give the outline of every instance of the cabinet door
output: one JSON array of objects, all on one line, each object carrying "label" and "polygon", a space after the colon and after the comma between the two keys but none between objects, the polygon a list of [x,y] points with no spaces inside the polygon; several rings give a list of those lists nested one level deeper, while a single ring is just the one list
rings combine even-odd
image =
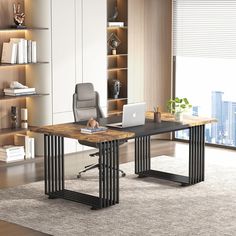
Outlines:
[{"label": "cabinet door", "polygon": [[100,95],[100,103],[102,107],[106,107],[107,99],[107,80],[106,69],[107,65],[106,48],[106,0],[83,0],[83,82],[90,82],[94,84],[94,88]]},{"label": "cabinet door", "polygon": [[53,87],[53,113],[64,112],[72,111],[72,96],[74,91],[75,81],[75,68],[76,58],[75,31],[76,27],[75,20],[75,0],[52,0],[52,65]]}]

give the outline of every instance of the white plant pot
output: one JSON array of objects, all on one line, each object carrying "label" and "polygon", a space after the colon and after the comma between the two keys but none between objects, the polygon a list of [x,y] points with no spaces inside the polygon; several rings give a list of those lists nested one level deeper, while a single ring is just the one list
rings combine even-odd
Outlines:
[{"label": "white plant pot", "polygon": [[179,112],[177,113],[175,113],[175,120],[178,121],[182,121],[183,119],[183,113]]}]

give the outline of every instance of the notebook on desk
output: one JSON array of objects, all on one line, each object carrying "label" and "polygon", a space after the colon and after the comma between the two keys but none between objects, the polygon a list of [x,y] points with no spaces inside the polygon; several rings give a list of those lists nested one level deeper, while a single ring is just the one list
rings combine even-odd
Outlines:
[{"label": "notebook on desk", "polygon": [[108,127],[123,128],[131,127],[135,126],[144,125],[145,123],[145,116],[146,104],[144,103],[137,103],[133,104],[128,104],[123,106],[123,109],[122,122],[117,123],[107,124]]}]

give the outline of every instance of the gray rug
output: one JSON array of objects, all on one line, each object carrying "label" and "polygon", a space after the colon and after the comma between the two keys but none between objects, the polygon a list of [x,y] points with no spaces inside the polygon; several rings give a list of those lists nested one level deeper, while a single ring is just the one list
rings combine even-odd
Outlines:
[{"label": "gray rug", "polygon": [[[236,156],[218,158],[213,156],[206,157],[206,181],[196,185],[188,187],[183,187],[174,183],[149,178],[137,179],[133,172],[133,163],[124,164],[122,167],[127,173],[127,177],[120,179],[120,204],[114,206],[103,210],[92,211],[88,206],[59,199],[51,200],[47,199],[43,192],[43,182],[39,182],[15,188],[0,190],[0,219],[15,223],[50,234],[63,236],[84,235],[98,236],[103,235],[107,236],[126,235],[161,235],[178,235],[182,236],[189,235],[236,235]],[[164,156],[153,159],[152,163],[153,169],[168,170],[178,173],[187,173],[187,167],[186,160],[180,155],[176,158],[166,157]],[[67,188],[78,189],[94,194],[97,184],[97,171],[95,170],[83,176],[80,180],[74,179],[67,180]]]}]

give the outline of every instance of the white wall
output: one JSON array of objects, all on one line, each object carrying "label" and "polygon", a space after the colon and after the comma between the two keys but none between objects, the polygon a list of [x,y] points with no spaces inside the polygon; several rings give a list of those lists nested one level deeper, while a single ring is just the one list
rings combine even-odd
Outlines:
[{"label": "white wall", "polygon": [[[107,87],[106,71],[106,0],[52,0],[52,83],[53,105],[53,124],[70,122],[74,121],[72,106],[72,98],[76,83],[89,82],[94,84],[95,90],[99,92],[101,98],[100,102],[103,109],[106,110],[107,98],[107,92],[105,88]],[[67,139],[65,143],[65,153],[86,150],[80,146],[77,141]]]},{"label": "white wall", "polygon": [[107,105],[107,75],[106,71],[107,67],[107,52],[106,54],[107,46],[106,30],[107,22],[106,15],[107,10],[106,5],[106,0],[84,0],[83,3],[83,65],[83,82],[92,82],[96,90],[100,95],[100,104],[104,109]]}]

